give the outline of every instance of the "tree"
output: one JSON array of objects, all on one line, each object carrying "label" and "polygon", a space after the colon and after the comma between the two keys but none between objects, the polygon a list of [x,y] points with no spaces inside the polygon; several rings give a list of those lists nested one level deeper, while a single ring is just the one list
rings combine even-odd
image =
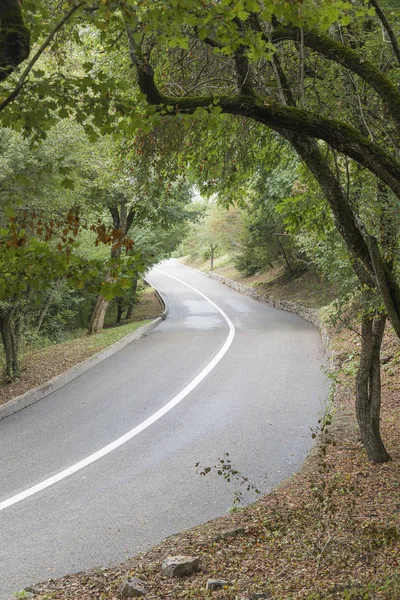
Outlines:
[{"label": "tree", "polygon": [[30,48],[30,33],[23,19],[20,3],[16,0],[5,0],[2,5],[2,9],[0,19],[0,81],[6,78],[12,70],[25,60],[29,56]]},{"label": "tree", "polygon": [[[108,219],[103,217],[106,224],[110,217],[114,231],[119,232],[121,239],[126,238],[133,227],[147,231],[153,227],[168,230],[178,223],[190,218],[191,214],[186,208],[191,194],[189,186],[183,177],[165,176],[143,161],[135,143],[127,145],[126,140],[118,143],[106,138],[100,145],[96,163],[92,167],[93,184],[90,190],[91,202],[97,210],[106,208]],[[98,333],[103,327],[109,301],[100,294],[94,308],[88,334]],[[140,259],[135,267],[132,283],[132,295],[136,290],[137,276],[149,266],[149,261]],[[111,259],[119,259],[121,255],[121,245],[116,242],[111,248]],[[112,281],[112,275],[108,269],[105,277],[106,281]],[[119,321],[121,317],[122,303],[120,303]]]}]

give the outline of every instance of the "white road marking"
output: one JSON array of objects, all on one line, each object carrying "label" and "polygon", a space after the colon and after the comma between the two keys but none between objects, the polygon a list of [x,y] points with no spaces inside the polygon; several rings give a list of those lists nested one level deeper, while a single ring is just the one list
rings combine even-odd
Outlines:
[{"label": "white road marking", "polygon": [[229,327],[229,333],[227,338],[222,347],[208,365],[177,395],[159,410],[136,427],[129,431],[125,434],[91,455],[45,480],[1,502],[0,503],[0,511],[18,503],[27,498],[51,486],[93,463],[121,446],[133,438],[156,422],[178,404],[192,391],[197,387],[200,383],[214,368],[220,361],[228,350],[235,336],[235,327],[224,311],[205,295],[195,288],[181,280],[158,269],[154,270],[181,283],[189,288],[201,296],[215,308],[223,317]]}]

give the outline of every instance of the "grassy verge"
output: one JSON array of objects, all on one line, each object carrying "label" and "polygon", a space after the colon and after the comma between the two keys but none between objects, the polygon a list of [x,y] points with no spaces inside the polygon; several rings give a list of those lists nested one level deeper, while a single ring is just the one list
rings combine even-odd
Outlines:
[{"label": "grassy verge", "polygon": [[51,345],[44,348],[34,350],[25,354],[22,359],[22,376],[19,381],[6,385],[0,385],[0,404],[20,395],[60,374],[75,365],[118,341],[122,338],[161,314],[163,309],[152,288],[147,288],[142,294],[138,303],[135,307],[135,316],[131,322],[126,322],[119,326],[109,327],[97,334],[88,337],[84,330],[75,333],[76,337],[65,342]]},{"label": "grassy verge", "polygon": [[[72,575],[36,586],[39,600],[116,600],[121,598],[117,588],[124,578],[134,576],[144,580],[148,592],[145,598],[253,600],[257,598],[270,598],[276,600],[400,600],[400,446],[400,345],[392,331],[388,330],[384,342],[382,434],[393,461],[383,465],[372,465],[368,463],[359,439],[354,417],[354,374],[357,362],[358,336],[356,332],[343,328],[330,331],[339,366],[335,378],[335,413],[331,426],[328,417],[324,433],[300,472],[253,505],[167,539],[163,543],[119,566]],[[160,576],[160,567],[164,557],[179,554],[201,556],[201,571],[184,579],[172,580]],[[229,586],[212,592],[205,589],[208,577],[229,581]]]}]

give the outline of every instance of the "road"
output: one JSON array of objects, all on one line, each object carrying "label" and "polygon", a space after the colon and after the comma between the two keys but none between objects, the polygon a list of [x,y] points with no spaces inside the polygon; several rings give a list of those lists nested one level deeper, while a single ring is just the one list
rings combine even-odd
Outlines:
[{"label": "road", "polygon": [[[0,449],[2,460],[0,475],[0,600],[8,600],[12,592],[42,580],[101,565],[115,564],[157,543],[170,534],[227,513],[232,505],[237,483],[228,484],[215,474],[203,478],[196,474],[195,463],[211,466],[228,451],[234,465],[265,492],[299,468],[312,443],[310,430],[318,420],[327,391],[322,344],[316,328],[298,317],[269,307],[244,296],[199,273],[168,260],[152,271],[147,279],[163,294],[169,309],[166,320],[140,340],[134,342],[50,396],[0,422]],[[65,471],[74,466],[76,472]]]}]

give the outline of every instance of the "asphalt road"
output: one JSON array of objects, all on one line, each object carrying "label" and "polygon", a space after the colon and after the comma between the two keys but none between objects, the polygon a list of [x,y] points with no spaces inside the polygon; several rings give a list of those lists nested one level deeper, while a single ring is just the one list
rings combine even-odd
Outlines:
[{"label": "asphalt road", "polygon": [[[227,513],[232,505],[237,483],[228,484],[215,474],[203,478],[196,474],[195,463],[211,466],[228,451],[235,466],[265,492],[299,468],[312,444],[310,428],[317,423],[327,391],[327,382],[321,367],[325,361],[318,329],[298,317],[269,307],[242,295],[205,276],[170,261],[150,273],[148,279],[163,294],[169,309],[168,318],[143,338],[136,341],[52,395],[0,422],[0,600],[7,600],[13,592],[38,581],[97,566],[118,563],[181,530]],[[18,502],[18,495],[93,454],[143,423],[173,399],[192,381],[198,385],[174,406],[144,430],[89,465]],[[16,497],[12,504],[2,509],[8,499]]]}]

